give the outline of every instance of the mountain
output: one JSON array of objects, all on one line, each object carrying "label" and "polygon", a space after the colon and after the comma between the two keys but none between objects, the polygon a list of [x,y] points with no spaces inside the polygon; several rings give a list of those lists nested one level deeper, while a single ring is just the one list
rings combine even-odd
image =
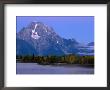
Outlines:
[{"label": "mountain", "polygon": [[17,38],[16,41],[16,54],[19,55],[30,55],[37,54],[37,51],[29,44],[25,41]]},{"label": "mountain", "polygon": [[94,46],[94,42],[91,42],[86,45],[90,46]]},{"label": "mountain", "polygon": [[74,39],[65,39],[61,37],[56,33],[55,33],[53,28],[41,22],[32,22],[26,27],[24,27],[16,34],[17,38],[17,47],[16,51],[18,55],[20,54],[27,55],[25,54],[29,55],[32,54],[44,56],[47,55],[59,55],[72,54],[76,54],[82,50],[79,49],[80,43],[78,42]]},{"label": "mountain", "polygon": [[94,42],[89,42],[87,45],[83,45],[79,47],[79,52],[76,54],[83,55],[94,55]]},{"label": "mountain", "polygon": [[34,47],[34,49],[39,53],[36,55],[63,55],[64,53],[62,43],[63,43],[63,39],[53,31],[53,28],[49,27],[46,25],[40,22],[34,22],[30,23],[27,27],[24,27],[21,31],[17,33],[17,38],[18,38],[25,41],[33,47]]}]

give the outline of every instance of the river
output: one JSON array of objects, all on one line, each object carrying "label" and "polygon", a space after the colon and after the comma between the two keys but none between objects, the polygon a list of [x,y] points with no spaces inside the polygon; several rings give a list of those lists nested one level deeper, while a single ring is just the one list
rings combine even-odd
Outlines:
[{"label": "river", "polygon": [[94,68],[92,67],[84,67],[76,65],[69,66],[61,65],[40,65],[36,63],[16,63],[16,74],[94,74]]}]

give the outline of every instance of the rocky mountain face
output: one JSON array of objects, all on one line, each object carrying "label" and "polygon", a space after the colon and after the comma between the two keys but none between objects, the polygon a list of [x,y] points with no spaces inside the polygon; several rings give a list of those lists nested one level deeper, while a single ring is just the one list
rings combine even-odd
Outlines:
[{"label": "rocky mountain face", "polygon": [[28,54],[29,55],[38,54],[36,50],[33,48],[35,47],[33,47],[28,43],[25,41],[21,39],[17,38],[16,41],[16,54],[19,55],[27,55]]},{"label": "rocky mountain face", "polygon": [[72,54],[76,54],[80,52],[81,51],[82,51],[79,47],[80,43],[78,42],[74,39],[65,39],[61,37],[56,33],[54,32],[53,28],[48,26],[41,22],[31,22],[27,27],[21,28],[23,29],[19,31],[16,35],[17,36],[16,41],[16,49],[17,55],[32,55],[32,54],[44,56],[45,55],[59,55]]}]

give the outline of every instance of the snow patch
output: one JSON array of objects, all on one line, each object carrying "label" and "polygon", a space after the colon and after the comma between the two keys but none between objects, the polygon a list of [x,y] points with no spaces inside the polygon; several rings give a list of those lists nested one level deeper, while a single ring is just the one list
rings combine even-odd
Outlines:
[{"label": "snow patch", "polygon": [[31,37],[35,39],[39,39],[40,37],[37,33],[37,32],[33,33],[32,33]]},{"label": "snow patch", "polygon": [[32,34],[33,33],[36,31],[32,30]]},{"label": "snow patch", "polygon": [[38,25],[36,23],[35,26],[33,30],[32,31],[31,37],[35,39],[39,39],[40,37],[36,31],[34,30],[36,29]]},{"label": "snow patch", "polygon": [[36,24],[35,23],[34,32],[35,30],[36,29],[38,25]]}]

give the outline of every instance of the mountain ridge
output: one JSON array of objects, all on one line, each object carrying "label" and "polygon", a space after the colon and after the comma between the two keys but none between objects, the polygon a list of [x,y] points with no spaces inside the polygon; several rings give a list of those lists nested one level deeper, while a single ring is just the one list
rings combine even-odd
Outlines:
[{"label": "mountain ridge", "polygon": [[[28,26],[23,28],[18,32],[17,33],[17,37],[16,39],[19,39],[25,41],[25,43],[27,43],[34,48],[37,53],[33,53],[36,55],[42,55],[40,56],[47,55],[59,55],[72,54],[76,54],[82,50],[77,46],[81,43],[78,42],[74,39],[67,39],[60,37],[56,32],[55,33],[53,28],[48,26],[49,25],[44,24],[41,22],[31,22]],[[20,49],[16,49],[16,52],[21,52],[18,50],[22,50]],[[27,55],[29,54],[28,52]],[[18,40],[17,41],[18,44]],[[19,56],[19,53],[18,54]]]}]

